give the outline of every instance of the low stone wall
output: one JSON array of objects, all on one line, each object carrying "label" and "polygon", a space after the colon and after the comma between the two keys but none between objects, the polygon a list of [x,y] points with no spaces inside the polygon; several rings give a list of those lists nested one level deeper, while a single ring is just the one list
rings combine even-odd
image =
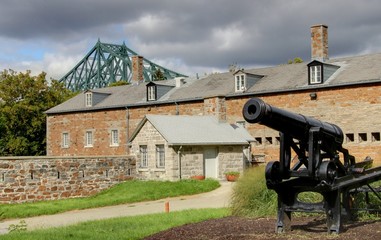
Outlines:
[{"label": "low stone wall", "polygon": [[44,200],[49,200],[76,197],[82,197],[92,195],[110,187],[118,183],[131,179],[135,176],[136,168],[136,161],[134,157],[130,156],[91,156],[87,157],[4,157],[0,158],[0,203],[15,203]]}]

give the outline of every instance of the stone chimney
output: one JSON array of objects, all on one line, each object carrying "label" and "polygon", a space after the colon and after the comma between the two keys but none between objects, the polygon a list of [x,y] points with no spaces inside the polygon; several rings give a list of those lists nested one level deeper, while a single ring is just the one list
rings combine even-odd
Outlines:
[{"label": "stone chimney", "polygon": [[143,81],[143,57],[141,56],[133,56],[131,57],[132,61],[132,77],[131,84],[138,83],[141,81]]},{"label": "stone chimney", "polygon": [[177,77],[176,76],[175,81],[176,88],[178,88],[185,84],[185,79],[182,77]]},{"label": "stone chimney", "polygon": [[316,60],[324,62],[326,60],[328,60],[328,26],[320,24],[318,25],[311,26],[311,60]]}]

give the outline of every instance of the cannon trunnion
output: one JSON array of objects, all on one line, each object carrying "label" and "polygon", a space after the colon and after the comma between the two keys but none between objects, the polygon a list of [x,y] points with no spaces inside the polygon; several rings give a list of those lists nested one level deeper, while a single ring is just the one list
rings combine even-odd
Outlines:
[{"label": "cannon trunnion", "polygon": [[[367,159],[357,164],[355,159],[342,145],[344,137],[342,130],[335,124],[320,121],[316,119],[274,107],[257,98],[252,98],[246,102],[242,110],[244,119],[251,124],[259,123],[280,132],[280,152],[279,161],[272,161],[267,164],[265,174],[267,187],[276,191],[278,195],[278,215],[276,227],[276,232],[285,232],[291,228],[291,213],[296,211],[313,212],[326,212],[328,233],[339,233],[342,226],[342,216],[351,216],[351,203],[350,190],[370,183],[381,179],[381,168],[367,169],[363,168],[372,160]],[[323,197],[323,201],[319,203],[308,203],[299,201],[298,194],[303,192],[319,192]]]}]

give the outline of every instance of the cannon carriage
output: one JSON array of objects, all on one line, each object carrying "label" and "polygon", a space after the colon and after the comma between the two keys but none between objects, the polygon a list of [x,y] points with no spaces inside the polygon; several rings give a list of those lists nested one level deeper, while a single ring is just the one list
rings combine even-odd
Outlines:
[{"label": "cannon carriage", "polygon": [[[267,164],[265,174],[267,187],[276,191],[278,198],[278,213],[276,227],[276,232],[287,232],[291,227],[291,213],[296,211],[311,212],[326,212],[328,233],[339,233],[342,227],[342,216],[351,217],[353,212],[351,195],[354,189],[364,186],[371,189],[370,183],[381,179],[381,167],[366,169],[373,162],[369,158],[357,163],[354,156],[350,155],[348,150],[342,147],[344,136],[342,130],[335,124],[320,121],[316,119],[277,108],[266,103],[258,98],[252,98],[246,102],[243,108],[243,116],[247,122],[261,124],[278,131],[280,135],[280,150],[279,161],[272,161]],[[317,192],[323,196],[323,201],[318,203],[308,203],[299,200],[298,195],[303,192]],[[292,153],[296,154],[296,163],[293,162]],[[376,195],[380,198],[375,190]]]}]

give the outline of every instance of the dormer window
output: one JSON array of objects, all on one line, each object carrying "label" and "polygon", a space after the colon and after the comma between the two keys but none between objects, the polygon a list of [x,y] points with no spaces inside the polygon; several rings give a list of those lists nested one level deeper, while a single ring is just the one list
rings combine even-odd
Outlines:
[{"label": "dormer window", "polygon": [[148,86],[147,89],[147,101],[152,101],[156,100],[156,86],[154,85],[150,85],[152,86]]},{"label": "dormer window", "polygon": [[160,81],[154,82],[152,81],[146,84],[146,93],[147,101],[155,101],[159,100],[165,95],[172,89],[175,88],[174,82],[172,81]]},{"label": "dormer window", "polygon": [[233,86],[235,87],[234,91],[237,93],[242,93],[247,91],[247,90],[251,88],[259,81],[265,76],[253,73],[246,72],[242,69],[241,69],[233,73],[235,85]]},{"label": "dormer window", "polygon": [[85,93],[85,106],[87,107],[91,107],[93,104],[93,99],[92,92],[89,92]]},{"label": "dormer window", "polygon": [[307,63],[308,71],[308,84],[310,85],[323,84],[330,80],[334,75],[340,67],[340,66],[335,65],[321,62],[316,60],[311,61],[308,65]]},{"label": "dormer window", "polygon": [[246,90],[246,79],[245,74],[239,74],[241,75],[236,75],[235,78],[235,92],[242,92]]},{"label": "dormer window", "polygon": [[316,65],[314,66],[310,66],[310,84],[318,84],[322,83],[322,76],[321,65]]}]

